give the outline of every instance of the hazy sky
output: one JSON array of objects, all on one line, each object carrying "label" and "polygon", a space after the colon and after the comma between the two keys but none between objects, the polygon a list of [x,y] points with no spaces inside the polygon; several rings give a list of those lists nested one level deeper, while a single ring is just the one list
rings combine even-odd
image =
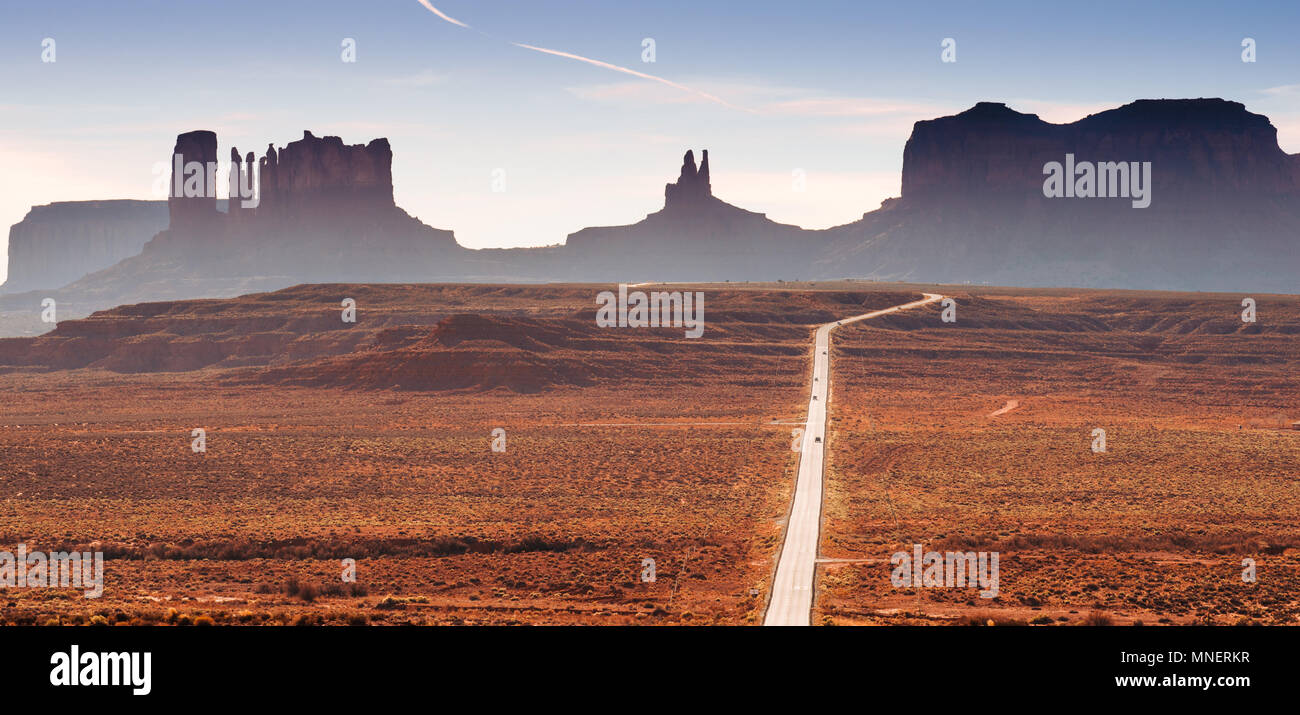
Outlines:
[{"label": "hazy sky", "polygon": [[[176,133],[197,129],[216,130],[223,158],[232,144],[244,152],[299,139],[304,128],[359,144],[383,135],[393,143],[396,203],[431,226],[451,229],[466,247],[552,245],[583,226],[631,223],[662,206],[662,185],[675,177],[684,150],[710,148],[714,193],[730,202],[806,228],[849,223],[898,192],[903,145],[914,121],[958,112],[981,100],[1000,101],[1059,123],[1139,98],[1225,97],[1272,118],[1285,150],[1300,153],[1300,2],[971,2],[628,0],[425,0],[472,30],[444,21],[416,0],[160,2],[6,2],[0,33],[0,227],[18,222],[32,205],[55,201],[151,197],[154,163],[168,160]],[[526,48],[522,44],[578,55],[661,78],[681,87]],[[1240,61],[1244,37],[1256,39],[1257,63]],[[956,40],[956,63],[942,63],[941,41]],[[356,40],[356,63],[342,62],[344,37]],[[44,38],[54,39],[55,62],[42,62]],[[645,38],[655,41],[655,63],[642,62]],[[504,170],[504,192],[493,192],[493,171]],[[805,191],[794,191],[793,171],[806,172]]]}]

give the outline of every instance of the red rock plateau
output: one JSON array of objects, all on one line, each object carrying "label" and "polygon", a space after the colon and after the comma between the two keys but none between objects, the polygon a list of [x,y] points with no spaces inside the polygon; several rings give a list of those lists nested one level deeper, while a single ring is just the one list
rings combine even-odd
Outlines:
[{"label": "red rock plateau", "polygon": [[[217,368],[226,380],[276,384],[428,390],[505,387],[527,393],[558,385],[586,385],[599,380],[656,379],[675,372],[683,376],[802,354],[805,345],[772,345],[774,335],[783,343],[812,325],[856,311],[866,298],[853,292],[812,291],[775,296],[747,291],[709,288],[705,314],[710,340],[687,339],[683,328],[605,329],[594,324],[595,294],[615,286],[307,285],[231,299],[146,303],[101,311],[88,318],[60,323],[56,329],[40,337],[0,340],[0,368],[35,370],[92,368],[124,373],[175,372]],[[344,298],[357,300],[356,323],[342,321]],[[872,303],[906,295],[890,293],[870,296]]]}]

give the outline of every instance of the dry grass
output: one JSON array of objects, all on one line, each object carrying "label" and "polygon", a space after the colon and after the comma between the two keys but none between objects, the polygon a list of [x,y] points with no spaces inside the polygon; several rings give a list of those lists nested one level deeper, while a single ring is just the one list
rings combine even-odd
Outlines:
[{"label": "dry grass", "polygon": [[[1300,612],[1300,433],[1279,426],[1300,415],[1294,356],[1300,354],[1300,306],[1294,298],[1259,298],[1269,318],[1251,326],[1238,320],[1240,297],[1084,293],[1043,296],[998,295],[988,289],[977,295],[958,295],[958,323],[941,325],[936,312],[897,316],[837,334],[824,556],[883,559],[918,542],[928,550],[999,551],[1001,594],[992,605],[966,589],[892,589],[888,565],[845,565],[828,578],[819,602],[827,614],[904,608],[940,616],[992,610],[1010,618],[1079,621],[1089,611],[1106,612],[1118,623],[1233,623],[1242,618],[1269,624],[1296,624]],[[1092,452],[1092,430],[1106,429],[1107,452]],[[1246,557],[1257,562],[1257,582],[1241,580]],[[988,415],[1013,398],[1020,406],[995,418]]]}]

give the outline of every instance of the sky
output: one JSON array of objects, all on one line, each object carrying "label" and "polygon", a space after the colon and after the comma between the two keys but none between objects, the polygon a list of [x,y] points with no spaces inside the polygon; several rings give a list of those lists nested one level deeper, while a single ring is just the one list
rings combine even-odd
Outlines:
[{"label": "sky", "polygon": [[[1223,97],[1271,118],[1284,151],[1300,152],[1300,2],[1265,2],[897,2],[792,0],[474,0],[43,2],[6,1],[0,39],[0,227],[18,223],[33,205],[72,200],[155,197],[155,164],[168,161],[176,134],[201,128],[217,132],[221,157],[285,145],[307,130],[357,145],[383,135],[393,146],[397,204],[432,227],[454,230],[460,244],[473,248],[557,244],[582,227],[632,223],[663,206],[663,184],[675,179],[686,149],[709,149],[714,194],[731,203],[804,228],[823,228],[856,220],[899,191],[903,147],[915,121],[958,113],[979,101],[997,101],[1052,122],[1067,122],[1141,98]],[[1255,40],[1256,62],[1242,62],[1243,38]],[[941,61],[945,37],[955,41],[955,62]],[[347,39],[355,43],[355,62],[344,62]]]}]

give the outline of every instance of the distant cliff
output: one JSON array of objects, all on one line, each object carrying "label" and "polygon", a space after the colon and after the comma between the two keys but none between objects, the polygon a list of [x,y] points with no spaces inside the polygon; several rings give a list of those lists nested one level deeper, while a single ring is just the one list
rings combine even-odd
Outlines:
[{"label": "distant cliff", "polygon": [[[271,145],[259,161],[250,151],[242,161],[237,148],[230,149],[238,186],[260,186],[259,195],[231,203],[226,214],[219,213],[212,199],[171,195],[171,222],[167,229],[146,246],[139,257],[115,267],[112,275],[94,277],[96,285],[112,280],[134,281],[132,276],[178,270],[193,273],[192,277],[229,283],[229,279],[266,277],[268,287],[282,287],[302,282],[426,280],[456,276],[463,252],[450,231],[434,229],[409,216],[394,204],[391,167],[393,155],[387,139],[376,139],[365,145],[345,145],[339,137],[317,137],[305,130],[302,138],[278,149]],[[217,139],[213,132],[199,131],[179,135],[174,152],[184,163],[216,161]],[[226,294],[215,282],[210,289]]]},{"label": "distant cliff", "polygon": [[7,293],[61,287],[89,273],[103,269],[139,252],[152,237],[168,225],[167,204],[162,201],[107,200],[96,201],[59,202],[33,207],[21,222],[12,226],[9,233],[8,276],[2,288]]},{"label": "distant cliff", "polygon": [[[229,149],[237,185],[261,185],[260,201],[232,201],[225,213],[211,196],[173,195],[168,203],[169,224],[153,238],[162,208],[150,203],[154,223],[134,233],[97,213],[47,241],[42,210],[82,203],[39,207],[15,230],[11,284],[42,288],[77,279],[54,293],[62,319],[134,302],[230,296],[306,283],[342,282],[707,281],[854,277],[953,283],[1295,293],[1300,267],[1300,156],[1285,154],[1268,119],[1222,99],[1142,100],[1066,124],[1051,124],[998,103],[982,102],[955,116],[917,122],[904,150],[902,194],[854,223],[817,232],[781,224],[713,196],[709,153],[685,152],[677,179],[665,186],[663,208],[630,225],[586,228],[571,234],[563,246],[467,251],[450,232],[429,227],[393,204],[392,151],[386,138],[355,145],[309,133],[279,149],[271,145],[262,157]],[[1124,196],[1087,198],[1105,165],[1113,189],[1122,164],[1134,176],[1149,174],[1144,208]],[[39,301],[27,294],[0,298],[0,334],[32,333]],[[208,130],[179,134],[172,152],[184,162],[212,162],[218,155],[217,136]],[[1073,196],[1047,197],[1045,167],[1097,168]],[[116,246],[123,240],[117,264],[92,246]],[[86,202],[85,206],[134,205],[142,202]]]},{"label": "distant cliff", "polygon": [[917,122],[903,152],[902,198],[907,202],[953,197],[979,201],[988,196],[1017,193],[1029,199],[1041,196],[1044,162],[1061,161],[1068,152],[1081,161],[1152,161],[1155,195],[1170,201],[1201,195],[1246,194],[1253,196],[1295,194],[1300,188],[1300,158],[1287,155],[1278,147],[1277,132],[1265,116],[1247,112],[1243,104],[1216,99],[1186,99],[1182,100],[1141,100],[1061,126],[1044,122],[1035,115],[1019,113],[1000,103],[983,102],[958,115]]},{"label": "distant cliff", "polygon": [[[1300,271],[1300,157],[1286,154],[1278,147],[1276,130],[1264,116],[1248,112],[1242,104],[1216,99],[1141,100],[1067,124],[1055,125],[996,103],[981,103],[955,116],[917,122],[905,148],[901,195],[857,222],[825,231],[832,244],[818,259],[818,272],[923,281],[1187,290],[1296,292],[1294,276]],[[1114,189],[1117,165],[1150,170],[1149,205],[1138,209],[1128,197],[1081,197],[1098,189],[1104,164]],[[1052,162],[1079,166],[1078,196],[1047,197],[1045,167]]]},{"label": "distant cliff", "polygon": [[[473,253],[457,245],[452,233],[427,226],[394,205],[391,168],[392,152],[386,139],[376,139],[364,145],[345,145],[339,137],[315,137],[310,131],[281,149],[270,145],[262,159],[230,149],[235,186],[262,187],[247,200],[217,200],[207,177],[185,169],[191,162],[202,167],[218,159],[217,134],[202,130],[179,134],[173,148],[168,202],[149,202],[154,221],[128,252],[83,268],[65,268],[59,290],[42,293],[57,300],[59,320],[77,318],[118,305],[149,301],[231,296],[307,283],[340,282],[454,281],[478,266]],[[30,334],[38,301],[24,294],[0,299],[0,334]],[[97,216],[85,216],[76,229],[87,234],[107,230]],[[71,244],[48,254],[65,260],[82,249]],[[25,286],[51,287],[44,279],[24,282]]]}]

